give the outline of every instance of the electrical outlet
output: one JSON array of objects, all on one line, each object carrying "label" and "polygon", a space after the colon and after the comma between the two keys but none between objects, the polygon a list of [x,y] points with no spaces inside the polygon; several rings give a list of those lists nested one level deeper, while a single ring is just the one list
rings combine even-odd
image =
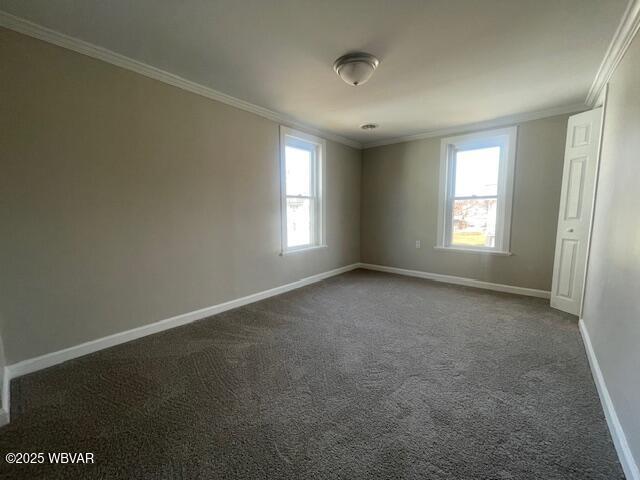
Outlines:
[{"label": "electrical outlet", "polygon": [[421,242],[420,240],[416,240],[415,245],[416,249],[422,248],[421,247]]}]

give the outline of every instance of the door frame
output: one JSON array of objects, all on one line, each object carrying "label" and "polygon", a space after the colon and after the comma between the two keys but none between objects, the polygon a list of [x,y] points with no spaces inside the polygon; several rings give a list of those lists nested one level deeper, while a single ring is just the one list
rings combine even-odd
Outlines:
[{"label": "door frame", "polygon": [[586,255],[584,272],[583,277],[583,283],[579,307],[578,318],[582,320],[582,315],[583,311],[587,286],[588,274],[591,252],[591,247],[596,206],[602,152],[604,137],[604,132],[606,115],[609,84],[607,83],[604,88],[601,96],[598,102],[593,106],[594,109],[602,105],[601,115],[600,136],[595,168],[594,185],[592,197],[592,206],[587,233]]}]

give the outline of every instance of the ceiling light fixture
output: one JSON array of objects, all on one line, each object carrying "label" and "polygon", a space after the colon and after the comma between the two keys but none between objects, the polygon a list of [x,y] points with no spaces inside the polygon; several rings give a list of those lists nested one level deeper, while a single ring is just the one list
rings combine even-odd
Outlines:
[{"label": "ceiling light fixture", "polygon": [[368,81],[379,64],[379,60],[374,56],[370,54],[361,52],[354,52],[342,56],[334,62],[333,69],[343,81],[353,86],[360,86]]},{"label": "ceiling light fixture", "polygon": [[365,123],[367,124],[363,124],[359,127],[363,130],[372,130],[377,128],[378,126],[377,124],[371,123]]}]

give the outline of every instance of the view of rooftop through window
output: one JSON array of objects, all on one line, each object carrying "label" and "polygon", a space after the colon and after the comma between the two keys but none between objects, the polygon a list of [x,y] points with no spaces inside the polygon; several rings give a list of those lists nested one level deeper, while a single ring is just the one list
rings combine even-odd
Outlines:
[{"label": "view of rooftop through window", "polygon": [[455,186],[452,210],[453,215],[451,244],[455,245],[484,247],[495,247],[498,182],[500,158],[500,146],[457,151],[455,157]]}]

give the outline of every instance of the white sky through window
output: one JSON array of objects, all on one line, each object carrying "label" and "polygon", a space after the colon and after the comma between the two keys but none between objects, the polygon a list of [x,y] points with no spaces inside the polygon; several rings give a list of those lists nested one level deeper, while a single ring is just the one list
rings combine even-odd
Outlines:
[{"label": "white sky through window", "polygon": [[298,195],[311,196],[310,188],[311,164],[311,153],[310,151],[288,146],[287,145],[285,154],[286,164],[286,193],[289,197]]},{"label": "white sky through window", "polygon": [[497,195],[497,189],[499,169],[500,153],[500,146],[493,147],[458,151],[456,157],[455,197],[470,196],[493,196]]}]

